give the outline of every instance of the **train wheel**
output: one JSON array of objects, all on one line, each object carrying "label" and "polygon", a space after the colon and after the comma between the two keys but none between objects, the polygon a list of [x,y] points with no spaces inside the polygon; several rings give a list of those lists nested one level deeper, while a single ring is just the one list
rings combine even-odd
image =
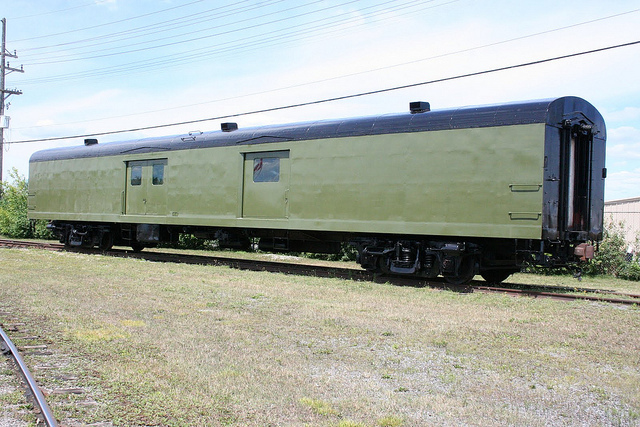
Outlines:
[{"label": "train wheel", "polygon": [[113,235],[111,232],[107,232],[102,234],[100,242],[98,246],[100,250],[107,251],[111,249],[112,249],[114,242]]},{"label": "train wheel", "polygon": [[457,271],[458,275],[451,275],[445,276],[445,280],[449,283],[453,285],[464,285],[468,283],[472,280],[475,275],[475,267],[476,261],[474,255],[466,255],[461,257],[459,263]]},{"label": "train wheel", "polygon": [[384,256],[379,256],[377,257],[377,261],[376,263],[378,268],[374,271],[372,272],[387,275],[391,273],[389,266],[390,259],[388,255],[382,255]]},{"label": "train wheel", "polygon": [[137,253],[142,251],[144,247],[141,243],[137,242],[133,242],[132,241],[131,246],[133,250],[133,251]]},{"label": "train wheel", "polygon": [[65,232],[63,237],[64,238],[60,239],[62,244],[63,243],[66,248],[71,248],[72,246],[70,240],[71,235],[69,230],[65,230]]},{"label": "train wheel", "polygon": [[508,278],[514,271],[508,270],[487,270],[480,273],[484,280],[492,284],[498,284],[502,282]]}]

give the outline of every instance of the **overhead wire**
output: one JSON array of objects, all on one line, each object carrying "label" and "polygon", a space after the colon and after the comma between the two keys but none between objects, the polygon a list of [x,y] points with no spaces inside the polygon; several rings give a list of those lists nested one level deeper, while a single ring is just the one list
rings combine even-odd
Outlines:
[{"label": "overhead wire", "polygon": [[[30,63],[27,62],[26,65],[36,65],[68,62],[89,59],[106,56],[112,56],[152,49],[161,48],[193,41],[201,40],[205,38],[215,37],[232,33],[245,31],[260,26],[281,22],[282,20],[291,19],[318,12],[319,11],[312,11],[304,14],[264,23],[263,24],[250,26],[190,39],[172,42],[159,45],[149,46],[131,51],[123,51],[102,55],[96,55],[96,53],[122,49],[122,46],[117,46],[100,49],[92,49],[91,52],[82,52],[79,54],[88,54],[91,56],[77,56],[79,53],[71,53],[63,56],[60,51],[52,53],[56,59],[53,61],[45,61]],[[182,36],[191,36],[195,34],[231,26],[256,19],[252,17],[229,23],[223,24],[198,30],[191,28],[187,32],[180,34],[171,34],[155,39],[136,42],[128,42],[126,46],[130,47],[158,42],[169,39],[175,39]],[[314,4],[322,2],[324,0],[315,0],[308,3],[298,5],[288,8],[269,13],[265,13],[260,16],[264,17],[284,13],[296,9],[302,8]],[[167,33],[166,28],[153,26],[152,31],[142,35],[124,38],[116,41],[128,41],[132,39],[159,33]],[[92,47],[115,42],[111,41],[78,47],[78,49]],[[221,15],[215,16],[217,20],[233,15],[237,12],[235,11],[226,15]],[[243,9],[244,13],[245,11],[258,9],[265,6],[260,4],[249,9],[247,8]],[[285,0],[279,0],[275,2],[262,2],[270,5]],[[359,0],[351,0],[346,3],[352,3]],[[66,57],[72,59],[63,59]]]},{"label": "overhead wire", "polygon": [[[21,52],[29,52],[35,50],[41,50],[97,41],[95,44],[73,47],[68,47],[62,50],[56,50],[55,54],[66,51],[102,45],[122,41],[126,41],[131,39],[168,31],[175,28],[183,28],[187,24],[192,25],[204,22],[210,21],[212,17],[219,19],[254,10],[282,2],[287,0],[268,0],[251,4],[247,6],[242,6],[233,8],[224,12],[225,9],[245,3],[250,0],[243,0],[231,4],[181,16],[158,22],[111,33],[99,35],[88,38],[80,39],[48,45],[21,49]],[[145,15],[139,15],[139,16],[103,24],[101,25],[108,25],[123,22],[130,19],[134,19],[145,17]],[[78,29],[77,31],[83,31],[99,27],[97,26]],[[33,54],[26,53],[27,57],[41,54]],[[165,9],[158,12],[163,12],[169,9]],[[115,40],[109,40],[114,38],[119,38]]]},{"label": "overhead wire", "polygon": [[[179,106],[125,115],[120,115],[80,121],[57,124],[13,128],[15,130],[39,128],[91,122],[145,114],[179,109],[189,107],[209,104],[252,96],[281,91],[348,77],[401,66],[407,64],[433,59],[467,51],[481,48],[510,41],[510,40],[505,41],[449,53],[430,57],[404,63],[396,64],[371,70],[367,70],[323,79],[310,82],[303,83],[251,93],[214,100]],[[424,10],[445,5],[456,2],[461,0],[451,0],[447,2],[418,9]],[[171,66],[163,63],[168,61],[165,59],[157,64],[149,64],[149,66],[156,66],[156,68],[165,68]],[[393,15],[397,18],[410,13],[415,13],[415,10],[411,10],[404,13]],[[185,59],[185,62],[194,63],[196,59],[195,55]],[[342,21],[331,25],[332,26],[343,26]],[[385,8],[385,13],[396,12],[397,8],[391,11]],[[343,28],[331,32],[349,31]],[[361,22],[360,25],[372,25],[369,23],[365,22]],[[285,38],[287,35],[278,36],[279,40]],[[257,44],[254,49],[261,48]],[[368,15],[361,15],[360,17],[368,17]],[[322,36],[326,36],[326,31]],[[286,40],[281,42],[286,44]],[[106,70],[105,73],[110,73]]]},{"label": "overhead wire", "polygon": [[[22,39],[10,40],[11,43],[16,43],[63,35],[84,31],[121,23],[161,13],[192,5],[193,4],[202,2],[205,0],[196,0],[188,3],[135,16],[114,21],[94,25],[87,27],[79,28],[56,33],[46,34]],[[99,2],[93,2],[85,5],[73,7],[45,13],[27,16],[15,18],[11,19],[17,19],[35,17],[69,10],[108,2],[106,1]],[[24,49],[25,50],[40,49],[44,48],[62,46],[60,45],[53,45],[36,48]],[[246,2],[250,0],[242,0],[234,4]]]},{"label": "overhead wire", "polygon": [[[154,112],[189,107],[187,106],[201,105],[219,101],[233,99],[260,94],[284,90],[337,79],[349,77],[353,76],[401,66],[436,58],[460,53],[521,39],[573,27],[606,19],[630,13],[636,12],[640,9],[635,10],[576,24],[569,25],[558,29],[554,29],[532,34],[494,43],[469,48],[444,54],[391,65],[370,70],[366,70],[345,75],[337,76],[315,81],[303,83],[291,86],[283,87],[255,93],[248,94],[227,98],[220,100],[216,100],[152,111]],[[286,43],[291,34],[284,34],[282,35],[260,40],[259,44],[253,45],[253,48],[259,48],[262,43],[268,42],[272,43],[275,41],[279,43]],[[236,53],[237,46],[232,46],[224,49],[217,48],[215,54],[226,53]],[[182,61],[191,61],[196,60],[198,56],[210,55],[210,52],[196,53]],[[324,24],[321,28],[326,29],[328,25],[332,27],[341,25],[341,22],[330,24]],[[306,29],[295,34],[298,35],[308,33],[311,29]],[[75,122],[80,123],[101,120],[105,118]],[[247,48],[252,48],[251,44],[248,42],[241,46]],[[155,66],[157,68],[160,63],[150,63],[148,67]],[[250,36],[240,40],[249,40],[254,37],[260,36]],[[163,60],[162,68],[166,66],[166,56]],[[18,128],[19,129],[26,129],[42,126],[30,126],[32,127]],[[130,71],[136,71],[137,67],[133,67]],[[150,112],[135,113],[138,114],[145,114]],[[387,12],[390,8],[382,10]],[[315,23],[319,21],[311,21]],[[441,4],[434,7],[443,5]]]},{"label": "overhead wire", "polygon": [[[288,43],[310,38],[308,29],[302,28],[306,25],[329,19],[323,17],[322,19],[301,24],[283,29],[248,36],[238,39],[217,44],[214,48],[208,47],[193,49],[187,55],[180,53],[163,55],[162,57],[150,58],[96,69],[37,78],[22,80],[20,84],[25,85],[49,83],[68,80],[83,79],[108,75],[137,73],[152,67],[158,69],[171,67],[228,53],[236,54],[242,51],[255,50],[258,46],[283,44],[282,38],[289,37]],[[562,29],[583,25],[640,11],[640,9],[633,10],[563,27]],[[344,20],[311,27],[318,31],[337,26],[341,23],[349,23],[351,19],[356,20],[357,18],[345,18]],[[380,11],[369,12],[367,15],[386,13],[393,8],[387,8]],[[301,28],[297,31],[291,31],[280,36],[274,33],[290,30],[294,28]],[[253,43],[250,43],[250,39],[259,39]],[[449,4],[457,0],[435,6]],[[326,31],[322,34],[333,33]],[[544,34],[544,31],[536,34]],[[431,6],[424,9],[435,7]]]},{"label": "overhead wire", "polygon": [[18,20],[22,19],[48,15],[67,11],[91,6],[95,6],[97,4],[107,3],[111,0],[96,0],[94,1],[85,3],[85,4],[69,7],[61,9],[39,13],[14,17],[10,17],[11,20]]},{"label": "overhead wire", "polygon": [[[360,25],[365,25],[362,18],[378,17],[407,8],[414,8],[410,11],[405,13],[417,12],[453,3],[461,0],[453,0],[443,3],[425,6],[425,3],[431,3],[437,0],[430,0],[426,2],[419,0],[414,0],[379,10],[373,10],[354,17],[333,16],[320,18],[316,20],[247,36],[235,40],[217,43],[214,47],[208,46],[192,49],[186,54],[182,52],[146,59],[96,69],[37,78],[20,80],[22,85],[49,83],[73,79],[86,78],[117,74],[126,74],[143,71],[145,69],[152,67],[156,70],[186,63],[192,63],[198,60],[202,60],[230,52],[236,54],[252,50],[266,45],[271,46],[285,42],[291,43],[307,39],[315,32],[325,35],[331,33],[325,30],[360,21]],[[364,10],[390,2],[385,2],[360,10]],[[308,27],[314,24],[318,25]]]},{"label": "overhead wire", "polygon": [[[491,43],[471,47],[441,54],[376,68],[299,84],[233,97],[152,111],[154,112],[171,110],[239,98],[249,96],[275,92],[324,82],[346,78],[399,67],[477,50],[551,33],[586,25],[640,11],[640,9],[634,10],[585,21],[561,27],[529,34]],[[180,64],[171,60],[170,55],[160,61],[144,64],[145,60],[127,69],[115,69],[115,67],[108,67],[100,71],[100,76],[111,74],[136,71],[140,72],[149,67],[155,67],[156,69],[172,67]],[[182,61],[191,63],[210,57],[210,53],[194,54],[184,57],[178,56]],[[42,83],[65,80],[58,75],[46,78]],[[89,74],[77,73],[73,79],[96,77],[96,74]],[[224,51],[237,52],[238,46],[228,48]],[[215,53],[224,53],[218,47]],[[29,84],[31,81],[22,81],[21,84]],[[445,4],[439,4],[428,8],[438,7]],[[261,43],[265,43],[268,39],[262,39]],[[451,0],[448,4],[459,0]],[[258,44],[253,48],[259,48]],[[405,13],[412,13],[411,10]],[[144,114],[149,112],[140,112]]]},{"label": "overhead wire", "polygon": [[[212,34],[200,36],[168,43],[156,44],[156,45],[105,54],[95,55],[58,60],[36,62],[23,64],[26,66],[44,65],[83,60],[101,58],[139,52],[142,51],[148,51],[152,49],[158,49],[206,39],[234,33],[241,33],[248,30],[269,25],[281,23],[281,22],[322,12],[358,2],[360,0],[350,0],[339,4],[307,12],[292,16],[285,17],[241,28],[232,29]],[[421,2],[418,0],[413,0],[407,3],[415,4]],[[191,31],[181,35],[188,35],[193,34],[198,31]],[[243,22],[255,19],[256,18],[247,18],[238,22]],[[392,3],[396,0],[390,0],[380,4]],[[296,6],[283,11],[296,9],[301,6]],[[166,37],[159,40],[164,40],[168,38],[175,38],[173,37]],[[319,1],[315,1],[311,3],[316,3]]]},{"label": "overhead wire", "polygon": [[415,87],[473,77],[521,68],[602,52],[640,44],[640,40],[625,43],[563,55],[538,60],[495,68],[425,81],[396,86],[369,91],[305,102],[249,111],[213,117],[148,126],[110,131],[68,136],[14,141],[13,144],[22,143],[43,142],[100,136],[118,134],[170,127],[216,120],[220,120],[243,116],[277,111],[332,102],[400,90]]}]

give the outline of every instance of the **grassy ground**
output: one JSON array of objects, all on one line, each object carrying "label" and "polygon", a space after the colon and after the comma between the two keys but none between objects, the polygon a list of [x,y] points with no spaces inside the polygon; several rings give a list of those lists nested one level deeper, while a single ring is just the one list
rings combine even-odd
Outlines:
[{"label": "grassy ground", "polygon": [[[484,294],[467,294],[367,283],[243,271],[220,267],[152,263],[138,260],[32,250],[0,250],[0,310],[23,316],[30,330],[52,341],[48,362],[30,356],[31,364],[49,363],[65,374],[45,375],[41,381],[48,390],[63,386],[65,377],[74,376],[74,384],[88,391],[84,396],[50,395],[51,406],[60,421],[90,423],[110,420],[114,425],[361,426],[475,425],[640,425],[640,309],[598,303],[553,301]],[[618,289],[640,293],[637,283],[584,280],[574,286]],[[519,275],[514,280],[558,282],[557,278]],[[95,399],[94,405],[72,406],[69,401]]]},{"label": "grassy ground", "polygon": [[27,401],[18,379],[15,374],[15,370],[12,363],[10,363],[8,358],[0,357],[0,426],[19,427],[27,426],[29,422],[34,423],[35,419],[30,412],[30,405]]}]

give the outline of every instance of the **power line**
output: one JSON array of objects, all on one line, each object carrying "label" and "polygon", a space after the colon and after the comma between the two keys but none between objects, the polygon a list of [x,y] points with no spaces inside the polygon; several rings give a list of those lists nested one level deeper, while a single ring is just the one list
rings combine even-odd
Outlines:
[{"label": "power line", "polygon": [[[190,27],[189,31],[181,34],[166,35],[157,39],[128,43],[125,47],[129,50],[111,53],[99,54],[97,53],[122,49],[122,45],[80,53],[89,56],[78,56],[72,53],[64,54],[65,51],[87,48],[117,42],[125,42],[132,39],[158,33],[167,33],[168,29],[162,29],[155,24],[139,28],[148,28],[147,33],[109,41],[101,41],[93,44],[62,50],[46,54],[51,56],[43,58],[41,54],[22,55],[26,57],[38,55],[38,62],[26,62],[26,66],[60,63],[113,56],[161,48],[236,33],[245,33],[250,30],[274,24],[341,7],[354,3],[360,0],[350,0],[343,3],[287,17],[238,28],[197,37],[193,37],[194,34],[223,28],[254,20],[254,17],[203,29],[194,29],[192,25],[206,21],[210,21],[209,16],[198,16],[197,20],[189,22]],[[437,0],[430,0],[426,2],[419,0],[412,0],[398,5],[367,13],[367,15],[382,13],[391,10],[399,10],[410,7],[420,6],[425,3],[431,3]],[[269,13],[262,13],[260,18],[283,13],[322,2],[322,0],[316,0],[305,4],[299,5]],[[286,29],[297,28],[317,22],[336,19],[347,22],[352,21],[353,17],[343,18],[338,14],[302,24],[287,27]],[[389,0],[359,9],[359,13],[369,9],[374,9],[399,1],[397,0]],[[102,39],[123,34],[138,32],[136,28],[119,33],[82,40],[82,42]],[[168,39],[173,41],[169,43],[158,44],[137,49],[131,49],[132,46],[148,44]],[[183,23],[175,24],[176,20],[171,20],[169,27],[185,28]],[[259,35],[249,37],[251,38],[263,37],[275,31],[268,31]],[[229,13],[225,15],[215,14],[216,20],[236,13]],[[245,11],[263,7],[262,3],[247,9]],[[75,41],[46,47],[52,47],[75,43]],[[185,40],[175,40],[183,36],[192,36]],[[33,48],[27,50],[42,49],[40,48]],[[284,29],[278,29],[277,31],[284,31]]]},{"label": "power line", "polygon": [[[214,34],[204,35],[183,40],[175,41],[138,48],[112,53],[106,53],[97,55],[93,54],[90,56],[67,59],[53,60],[29,63],[25,64],[30,66],[37,65],[45,65],[90,59],[94,59],[133,53],[155,49],[164,48],[177,45],[206,39],[234,33],[240,33],[252,29],[278,23],[292,19],[301,17],[321,12],[357,2],[358,0],[351,0],[337,5],[315,10],[310,12],[305,12],[294,16],[281,18],[247,27],[240,28],[219,32]],[[181,35],[192,35],[195,31],[190,31]],[[172,39],[175,37],[165,37],[158,40]],[[296,6],[285,10],[295,9],[300,6]],[[254,18],[249,18],[238,22],[246,21]],[[414,3],[420,0],[415,0],[410,3]],[[207,31],[207,29],[198,31]]]},{"label": "power line", "polygon": [[[212,57],[219,57],[256,49],[265,45],[270,46],[298,41],[315,37],[320,33],[324,35],[341,31],[341,26],[354,21],[358,22],[359,18],[347,18],[332,22],[327,22],[305,29],[308,25],[334,19],[335,17],[317,19],[316,20],[283,29],[248,36],[235,40],[217,44],[213,47],[193,49],[187,54],[169,54],[159,58],[151,58],[97,69],[23,80],[22,85],[32,85],[71,80],[85,79],[110,75],[138,73],[152,67],[156,70],[178,66],[187,62],[191,64],[196,61],[202,61]],[[576,27],[639,12],[640,8],[632,10],[561,27],[518,37],[481,46],[473,47],[450,53],[439,55],[441,57],[514,41]],[[403,9],[412,9],[402,14],[395,14],[396,17],[415,12],[451,4],[460,0],[453,0],[446,3],[431,5],[416,10],[414,6],[405,4],[380,10],[367,12],[363,17],[378,16],[387,13],[396,12]],[[425,61],[436,57],[429,57],[387,67],[381,69]],[[349,28],[367,24],[362,22]]]},{"label": "power line", "polygon": [[[214,56],[219,57],[226,54],[237,54],[262,47],[294,42],[344,30],[343,25],[355,22],[360,22],[349,27],[351,28],[368,24],[361,18],[376,17],[406,9],[412,9],[402,14],[395,14],[396,17],[454,3],[461,0],[451,0],[447,2],[434,5],[424,6],[425,2],[418,0],[414,0],[403,4],[378,10],[369,11],[356,17],[344,18],[334,16],[326,17],[300,24],[252,35],[246,36],[235,40],[218,43],[214,47],[208,46],[191,50],[188,54],[183,53],[167,54],[163,56],[126,63],[97,69],[25,80],[24,85],[48,83],[60,81],[81,79],[116,74],[132,74],[152,67],[156,70],[163,68],[173,67],[187,62],[191,64],[197,60],[201,61]],[[385,4],[385,2],[359,10],[362,11]],[[426,3],[431,3],[436,0],[430,0]],[[330,30],[336,26],[338,30]],[[421,7],[416,10],[416,4]]]},{"label": "power line", "polygon": [[[125,115],[105,117],[95,119],[64,123],[53,125],[32,126],[17,128],[15,130],[47,127],[91,122],[152,113],[174,110],[242,98],[293,89],[311,85],[375,72],[404,66],[472,51],[500,45],[541,35],[548,34],[597,22],[633,13],[640,11],[640,9],[633,10],[591,20],[573,24],[557,28],[538,32],[490,43],[419,59],[409,61],[351,73],[293,85],[287,86],[234,96],[190,104]],[[192,62],[196,56],[192,56],[186,59]],[[428,7],[431,8],[441,6],[447,3]],[[165,65],[166,68],[174,65]],[[111,74],[108,70],[105,74]],[[459,0],[452,0],[451,3]],[[414,13],[411,11],[405,13]]]},{"label": "power line", "polygon": [[[122,45],[99,49],[92,49],[88,52],[82,52],[78,54],[88,54],[92,56],[79,57],[77,53],[60,54],[77,49],[84,49],[111,43],[122,42],[162,32],[163,37],[126,44],[127,49],[133,46],[148,44],[168,40],[175,40],[179,37],[186,36],[192,36],[196,33],[200,33],[230,26],[256,19],[252,17],[229,23],[216,25],[216,26],[197,30],[193,28],[194,24],[210,21],[213,15],[217,21],[241,12],[245,12],[265,7],[262,3],[267,3],[268,6],[285,0],[279,0],[274,2],[263,2],[250,7],[245,7],[240,10],[235,9],[223,15],[215,8],[216,14],[201,16],[197,20],[189,22],[190,29],[186,33],[165,35],[175,27],[182,29],[186,26],[181,22],[176,25],[176,20],[170,20],[170,25],[160,25],[154,24],[146,26],[147,30],[138,31],[134,29],[82,41],[89,41],[146,31],[144,34],[123,37],[117,40],[103,41],[88,45],[80,46],[50,53],[55,60],[46,57],[42,60],[42,54],[31,54],[31,56],[38,56],[41,60],[27,65],[35,65],[66,62],[96,58],[106,56],[112,56],[145,50],[165,47],[210,37],[216,37],[235,32],[243,32],[257,27],[295,18],[320,11],[324,9],[265,23],[217,33],[195,38],[160,45],[148,46],[142,49],[131,51],[124,51],[95,56],[97,53],[122,49]],[[261,18],[272,15],[281,14],[296,9],[302,8],[313,4],[322,2],[324,0],[313,0],[315,1],[268,13],[261,13]],[[75,43],[70,42],[57,45],[58,46]],[[350,0],[349,3],[359,0]]]},{"label": "power line", "polygon": [[36,14],[20,16],[16,17],[12,17],[11,20],[16,20],[35,17],[53,14],[86,7],[104,3],[108,2],[110,0],[98,0],[80,5],[79,5],[62,9],[55,10],[47,12],[44,12]]},{"label": "power line", "polygon": [[[119,20],[82,28],[56,33],[38,36],[22,39],[12,40],[13,43],[28,41],[73,33],[116,24],[149,16],[152,15],[192,5],[193,4],[201,2],[205,0],[196,0],[189,3],[160,10]],[[35,17],[50,14],[96,5],[106,2],[106,0],[101,2],[94,2],[83,5],[68,8],[34,15],[12,18],[13,19],[18,19]],[[26,48],[25,51],[36,49],[41,49],[39,48]],[[54,47],[60,45],[41,47],[42,48]],[[238,2],[241,3],[249,0],[245,0]]]},{"label": "power line", "polygon": [[[209,21],[212,17],[218,19],[253,10],[285,1],[286,0],[269,0],[246,6],[237,7],[229,10],[221,14],[223,10],[246,2],[249,0],[243,0],[231,4],[199,12],[172,18],[171,19],[124,30],[92,37],[49,45],[23,49],[26,51],[40,50],[97,41],[99,42],[89,45],[66,48],[65,51],[90,47],[127,40],[148,35],[171,30],[174,28],[183,28],[187,23],[191,25]],[[43,38],[66,34],[78,31],[83,31],[139,18],[173,9],[171,8],[147,14],[124,19],[103,24],[60,33],[36,37]],[[113,40],[104,40],[107,39],[113,39],[119,37],[121,39]],[[23,39],[19,41],[33,40],[31,39]],[[29,54],[29,56],[39,55],[41,54]]]},{"label": "power line", "polygon": [[[348,74],[326,78],[314,81],[266,90],[202,102],[154,110],[131,114],[106,117],[94,119],[50,125],[32,126],[13,128],[17,130],[48,127],[91,122],[132,116],[173,110],[190,107],[231,100],[281,91],[345,78],[403,66],[419,62],[457,54],[500,44],[562,29],[562,28],[530,35],[461,50],[411,61]],[[199,55],[201,60],[205,59],[203,54],[197,54],[183,58],[192,64]],[[460,0],[450,0],[449,2],[427,7],[419,10],[434,8],[445,5],[459,1]],[[163,64],[166,60],[159,62],[157,68],[165,68],[175,66]],[[270,38],[276,40],[285,38],[287,34],[283,35]],[[342,26],[342,22],[330,24],[329,27]],[[230,47],[223,50],[235,52],[236,47]],[[415,12],[414,10],[393,16],[397,16],[396,17]],[[144,69],[157,64],[145,64]],[[286,43],[288,40],[278,42],[278,44]],[[339,29],[330,32],[334,32],[345,31]],[[109,70],[103,74],[113,74]],[[141,72],[142,67],[134,69]],[[364,22],[359,25],[371,25]],[[260,46],[255,45],[254,50]],[[252,36],[248,38],[253,38],[257,36]],[[308,33],[313,30],[307,30]],[[394,13],[397,9],[392,10]],[[262,40],[266,42],[270,40]]]},{"label": "power line", "polygon": [[242,116],[283,110],[331,102],[394,91],[404,89],[472,77],[510,70],[547,63],[564,59],[572,58],[606,51],[640,44],[640,40],[636,41],[554,57],[507,66],[480,71],[415,83],[341,96],[294,104],[220,116],[158,125],[112,131],[50,138],[13,141],[14,144],[19,143],[42,142],[109,135],[132,132],[155,129],[198,123],[209,121],[227,119]]}]

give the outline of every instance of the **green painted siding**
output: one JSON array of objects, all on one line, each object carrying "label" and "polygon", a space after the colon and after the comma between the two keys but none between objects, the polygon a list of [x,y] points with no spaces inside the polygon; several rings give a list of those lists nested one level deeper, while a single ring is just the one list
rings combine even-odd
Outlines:
[{"label": "green painted siding", "polygon": [[[524,125],[424,132],[223,147],[95,158],[32,163],[30,174],[31,201],[36,201],[31,218],[125,222],[146,222],[233,227],[254,227],[357,232],[541,239],[541,221],[545,124]],[[167,158],[164,185],[157,188],[154,196],[167,211],[146,214],[138,208],[138,215],[123,215],[127,182],[126,162]],[[254,204],[253,196],[247,198],[253,184],[247,181],[253,162],[252,152],[287,151],[288,186],[279,186],[275,195],[265,191],[261,196],[279,199],[273,202],[278,214],[260,211],[260,203]]]},{"label": "green painted siding", "polygon": [[[373,136],[362,138],[314,141],[304,150],[292,150],[292,175],[290,196],[291,228],[316,229],[318,222],[322,227],[370,232],[540,238],[542,197],[543,149],[544,125],[539,125],[520,126]],[[512,184],[533,185],[538,191],[512,191]],[[512,219],[514,213],[526,213],[527,219]]]},{"label": "green painted siding", "polygon": [[86,158],[88,159],[66,160],[54,162],[42,162],[30,164],[29,185],[29,191],[36,210],[29,212],[31,218],[54,219],[80,219],[90,221],[111,221],[118,217],[122,208],[122,193],[124,189],[125,171],[122,161],[116,158]]}]

